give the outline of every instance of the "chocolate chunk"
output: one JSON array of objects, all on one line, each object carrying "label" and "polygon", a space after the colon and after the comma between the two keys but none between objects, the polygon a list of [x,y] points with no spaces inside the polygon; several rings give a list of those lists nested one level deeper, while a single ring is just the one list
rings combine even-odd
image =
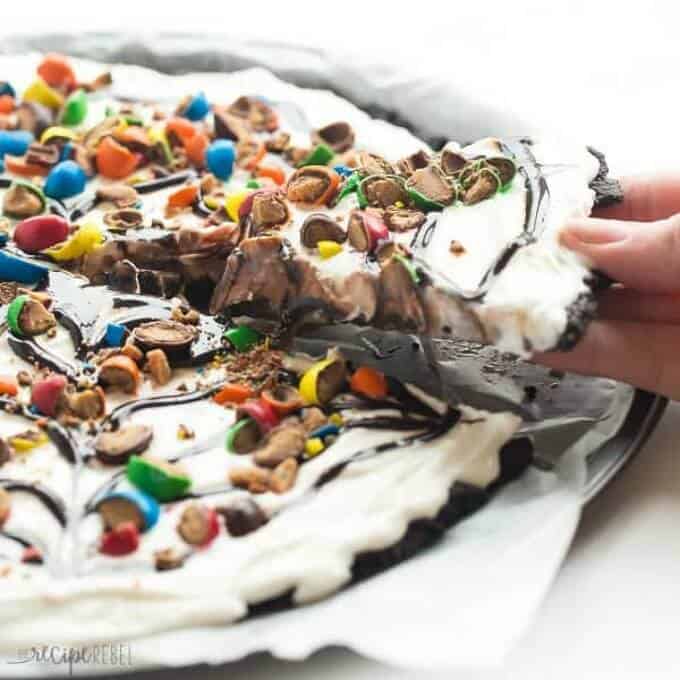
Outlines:
[{"label": "chocolate chunk", "polygon": [[427,166],[427,167],[416,170],[406,182],[407,188],[414,190],[431,202],[441,205],[449,205],[456,199],[456,193],[439,169],[434,166]]},{"label": "chocolate chunk", "polygon": [[138,506],[127,498],[123,497],[112,496],[104,499],[97,505],[97,510],[107,531],[117,529],[119,525],[131,522],[136,526],[139,531],[143,531],[146,526],[145,519]]},{"label": "chocolate chunk", "polygon": [[3,197],[2,209],[5,214],[18,219],[25,218],[37,215],[43,212],[45,206],[44,199],[39,192],[30,185],[22,183],[13,183],[5,193]]},{"label": "chocolate chunk", "polygon": [[230,105],[227,110],[228,113],[246,121],[250,128],[256,132],[273,131],[277,129],[278,125],[278,117],[275,111],[261,99],[256,97],[241,96]]},{"label": "chocolate chunk", "polygon": [[265,145],[268,152],[275,153],[283,153],[289,145],[291,137],[289,133],[280,132],[266,140]]},{"label": "chocolate chunk", "polygon": [[103,219],[104,223],[112,230],[123,231],[140,227],[144,221],[144,214],[139,210],[131,208],[123,208],[115,210],[109,211],[104,214]]},{"label": "chocolate chunk", "polygon": [[230,470],[229,475],[230,482],[236,487],[246,489],[251,493],[263,493],[267,491],[271,472],[258,467],[249,467],[247,468],[234,468]]},{"label": "chocolate chunk", "polygon": [[345,152],[352,147],[355,139],[355,135],[353,130],[349,123],[342,121],[329,124],[312,132],[312,141],[316,144],[322,143],[327,145],[337,153]]},{"label": "chocolate chunk", "polygon": [[395,173],[395,170],[391,164],[382,157],[376,154],[372,154],[368,152],[363,151],[359,153],[357,160],[357,167],[362,175],[390,175]]},{"label": "chocolate chunk", "polygon": [[400,208],[392,206],[386,209],[383,215],[383,220],[390,231],[397,232],[403,232],[416,229],[422,225],[426,219],[426,215],[419,210],[407,208]]},{"label": "chocolate chunk", "polygon": [[49,108],[37,103],[22,101],[19,105],[16,111],[18,125],[20,129],[30,131],[36,138],[40,138],[43,132],[48,128],[53,125],[54,119],[53,113]]},{"label": "chocolate chunk", "polygon": [[0,305],[6,305],[10,303],[19,293],[18,288],[18,284],[15,282],[0,282]]},{"label": "chocolate chunk", "polygon": [[405,331],[421,333],[425,332],[427,325],[425,316],[416,289],[414,282],[406,266],[396,258],[392,258],[381,270],[380,279],[381,303],[379,324],[384,328],[394,328]]},{"label": "chocolate chunk", "polygon": [[501,187],[507,184],[514,178],[516,172],[516,165],[512,159],[502,156],[490,157],[486,159],[486,163],[496,170],[500,178]]},{"label": "chocolate chunk", "polygon": [[450,149],[445,149],[441,152],[440,161],[440,167],[445,175],[454,175],[463,169],[467,162],[466,158],[461,154]]},{"label": "chocolate chunk", "polygon": [[328,423],[328,418],[320,408],[316,407],[308,407],[301,412],[302,424],[308,434],[309,433]]},{"label": "chocolate chunk", "polygon": [[176,548],[166,548],[154,552],[154,560],[156,571],[168,571],[182,567],[189,555],[189,552],[180,553]]},{"label": "chocolate chunk", "polygon": [[60,149],[55,145],[32,143],[26,151],[25,160],[27,164],[41,166],[45,168],[51,168],[59,162],[60,156]]},{"label": "chocolate chunk", "polygon": [[252,226],[256,232],[273,227],[279,227],[287,223],[290,219],[290,212],[286,203],[282,195],[277,192],[258,192],[253,198],[250,214]]},{"label": "chocolate chunk", "polygon": [[157,349],[176,351],[188,348],[195,339],[195,332],[193,328],[179,322],[170,320],[162,320],[145,323],[135,328],[133,334],[134,341],[141,347],[148,350]]},{"label": "chocolate chunk", "polygon": [[161,349],[155,349],[147,352],[146,356],[150,372],[153,379],[156,384],[162,386],[170,382],[172,375],[172,371],[166,353]]},{"label": "chocolate chunk", "polygon": [[463,195],[463,202],[467,205],[472,205],[492,196],[493,196],[500,187],[500,178],[496,172],[492,172],[487,168],[482,168],[466,179],[465,185],[465,191]]},{"label": "chocolate chunk", "polygon": [[67,395],[68,409],[79,418],[86,420],[101,417],[105,412],[106,404],[104,391],[99,387],[92,389],[88,389]]},{"label": "chocolate chunk", "polygon": [[107,202],[113,203],[118,209],[126,208],[130,208],[137,204],[139,198],[136,190],[132,186],[122,183],[113,183],[99,186],[96,191],[96,200],[98,203]]},{"label": "chocolate chunk", "polygon": [[223,516],[228,533],[232,536],[237,537],[244,536],[256,530],[267,523],[268,519],[264,512],[256,502],[250,498],[244,497],[230,503],[229,505],[218,508],[218,512]]},{"label": "chocolate chunk", "polygon": [[36,336],[45,333],[56,326],[56,318],[47,310],[43,304],[30,296],[24,303],[19,314],[18,323],[22,333],[27,336]]},{"label": "chocolate chunk", "polygon": [[236,454],[244,454],[252,452],[262,439],[262,431],[254,420],[246,422],[243,426],[242,424],[235,433],[231,443],[231,447]]},{"label": "chocolate chunk", "polygon": [[234,141],[247,138],[249,133],[246,125],[242,119],[230,113],[225,109],[221,107],[216,107],[214,111],[214,123],[215,137],[219,139],[228,139]]},{"label": "chocolate chunk", "polygon": [[312,205],[330,204],[339,183],[339,176],[332,169],[322,166],[313,166],[309,165],[298,169],[289,178],[286,189],[286,196],[291,202]]},{"label": "chocolate chunk", "polygon": [[316,248],[319,241],[333,241],[339,243],[345,242],[347,235],[345,230],[334,220],[322,213],[313,213],[306,218],[302,224],[300,236],[303,245],[309,248]]},{"label": "chocolate chunk", "polygon": [[296,482],[299,465],[296,459],[291,457],[280,463],[273,471],[269,481],[269,489],[275,493],[281,494],[290,490]]},{"label": "chocolate chunk", "polygon": [[96,454],[99,460],[106,464],[113,465],[124,464],[131,456],[143,453],[149,446],[153,437],[153,431],[150,426],[138,424],[124,425],[113,431],[100,433],[94,444]]},{"label": "chocolate chunk", "polygon": [[397,168],[400,174],[406,177],[410,177],[416,170],[427,167],[430,160],[429,154],[425,150],[421,150],[401,159],[397,163]]},{"label": "chocolate chunk", "polygon": [[212,522],[213,514],[211,510],[202,504],[196,503],[191,503],[185,507],[182,513],[177,527],[177,531],[184,541],[190,545],[198,546],[206,544],[210,539],[214,529]]},{"label": "chocolate chunk", "polygon": [[307,432],[301,424],[294,422],[290,424],[282,424],[268,435],[264,446],[257,450],[254,455],[254,461],[259,465],[266,467],[274,468],[287,459],[299,456],[304,450],[307,437]]},{"label": "chocolate chunk", "polygon": [[398,203],[405,204],[408,202],[408,197],[402,181],[396,177],[376,176],[372,176],[363,180],[360,186],[363,193],[369,205],[376,207],[387,208]]}]

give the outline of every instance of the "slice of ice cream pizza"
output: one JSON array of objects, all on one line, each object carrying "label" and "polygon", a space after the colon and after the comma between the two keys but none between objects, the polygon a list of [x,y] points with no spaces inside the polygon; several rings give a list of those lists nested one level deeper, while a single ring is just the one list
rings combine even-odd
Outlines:
[{"label": "slice of ice cream pizza", "polygon": [[191,305],[226,318],[265,317],[290,324],[348,322],[436,337],[463,337],[521,354],[573,345],[594,311],[595,278],[584,261],[558,244],[557,231],[569,216],[588,215],[594,203],[621,197],[600,155],[584,147],[525,139],[485,139],[463,146],[451,142],[437,153],[401,130],[387,135],[384,124],[361,115],[349,122],[328,120],[319,128],[307,123],[305,108],[314,109],[314,101],[304,97],[304,104],[243,95],[228,104],[209,101],[203,93],[183,99],[176,108],[119,100],[99,88],[107,78],[88,83],[39,77],[20,96],[7,89],[0,142],[4,165],[2,204],[7,244],[2,255],[2,277],[38,281],[43,267],[60,267],[125,292],[184,297]]}]

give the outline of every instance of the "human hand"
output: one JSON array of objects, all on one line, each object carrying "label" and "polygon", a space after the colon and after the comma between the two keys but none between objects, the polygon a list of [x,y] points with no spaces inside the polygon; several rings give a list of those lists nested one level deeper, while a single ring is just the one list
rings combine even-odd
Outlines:
[{"label": "human hand", "polygon": [[572,351],[536,354],[532,360],[557,369],[589,375],[609,377],[680,400],[680,174],[622,180],[624,199],[622,203],[597,211],[596,217],[570,221],[562,230],[559,238],[565,246],[587,257],[594,267],[606,273],[618,283],[600,296],[598,318],[590,324],[585,335]]}]

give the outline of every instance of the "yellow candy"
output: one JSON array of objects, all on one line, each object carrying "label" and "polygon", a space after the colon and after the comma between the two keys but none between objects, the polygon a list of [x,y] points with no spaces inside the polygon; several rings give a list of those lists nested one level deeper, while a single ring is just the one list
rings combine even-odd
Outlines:
[{"label": "yellow candy", "polygon": [[30,84],[23,94],[23,100],[38,103],[52,109],[58,109],[62,107],[64,102],[64,98],[60,93],[53,89],[42,79],[38,78]]},{"label": "yellow candy", "polygon": [[219,206],[219,204],[215,197],[211,196],[206,196],[203,200],[206,206],[212,210],[216,210]]},{"label": "yellow candy", "polygon": [[[173,154],[165,132],[162,128],[156,127],[152,127],[148,129],[148,136],[152,143],[161,145],[162,149],[167,161],[170,162],[173,160]],[[128,125],[126,121],[124,121],[126,126]]]},{"label": "yellow candy", "polygon": [[83,225],[67,240],[61,244],[42,251],[56,261],[66,261],[75,259],[100,247],[104,240],[103,233],[97,225],[90,223]]},{"label": "yellow candy", "polygon": [[395,207],[400,208],[400,209],[404,207],[404,203],[403,202],[398,200],[398,201],[395,202]]},{"label": "yellow candy", "polygon": [[307,440],[305,444],[305,451],[308,457],[313,457],[321,453],[325,449],[324,444],[321,438],[315,437]]},{"label": "yellow candy", "polygon": [[323,240],[316,243],[320,254],[323,259],[329,259],[333,257],[342,251],[342,245],[334,241]]},{"label": "yellow candy", "polygon": [[66,139],[74,141],[78,138],[78,135],[71,129],[60,126],[53,126],[46,129],[42,134],[40,141],[41,144],[45,144],[52,139]]},{"label": "yellow candy", "polygon": [[49,440],[46,434],[39,430],[31,430],[26,433],[22,433],[8,438],[8,442],[15,451],[20,453],[24,453],[47,443]]},{"label": "yellow candy", "polygon": [[239,209],[244,200],[251,193],[248,191],[231,194],[227,197],[225,203],[225,208],[230,219],[235,222],[239,222]]},{"label": "yellow candy", "polygon": [[329,421],[333,424],[341,428],[344,424],[344,420],[341,414],[339,413],[334,413],[329,416]]},{"label": "yellow candy", "polygon": [[319,376],[322,371],[333,363],[336,359],[326,359],[315,364],[309,369],[305,373],[299,383],[299,391],[304,401],[308,404],[319,404],[319,399],[317,389],[317,385]]}]

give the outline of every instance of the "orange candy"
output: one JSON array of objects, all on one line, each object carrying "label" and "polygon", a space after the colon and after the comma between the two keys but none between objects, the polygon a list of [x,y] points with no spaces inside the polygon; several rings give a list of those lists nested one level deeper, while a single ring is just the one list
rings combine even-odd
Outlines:
[{"label": "orange candy", "polygon": [[198,167],[203,167],[205,164],[205,152],[209,145],[208,136],[201,132],[197,132],[192,137],[188,139],[184,145],[187,155],[188,160],[194,165]]},{"label": "orange candy", "polygon": [[123,179],[132,173],[135,169],[139,160],[136,155],[128,149],[117,142],[111,137],[105,137],[98,146],[96,155],[97,167],[99,173],[108,178],[115,179]]},{"label": "orange candy", "polygon": [[188,185],[182,187],[171,194],[168,198],[168,207],[179,208],[187,207],[193,204],[197,197],[199,190],[197,185]]},{"label": "orange candy", "polygon": [[12,376],[4,375],[0,375],[0,395],[7,396],[16,396],[18,393],[18,384],[16,379]]},{"label": "orange candy", "polygon": [[6,155],[4,159],[4,163],[6,171],[18,175],[25,177],[45,176],[49,173],[49,168],[38,164],[31,164],[26,161],[24,156],[16,156]]},{"label": "orange candy", "polygon": [[[240,167],[253,172],[264,157],[266,153],[265,144],[256,140],[245,140],[247,141],[237,143],[237,162]],[[251,144],[255,144],[256,146],[251,153],[250,146]]]},{"label": "orange candy", "polygon": [[237,404],[245,402],[246,400],[255,396],[253,391],[248,385],[233,383],[226,383],[221,390],[214,395],[213,400],[217,403],[221,405],[229,403],[235,403]]},{"label": "orange candy", "polygon": [[13,112],[15,107],[15,103],[14,99],[11,95],[8,94],[0,96],[0,114],[8,114]]},{"label": "orange candy", "polygon": [[43,60],[38,67],[37,73],[46,83],[52,87],[65,87],[69,89],[73,88],[76,83],[75,73],[67,60],[63,55],[52,53],[45,56]]},{"label": "orange candy", "polygon": [[365,396],[371,399],[381,399],[386,397],[388,393],[387,381],[383,373],[369,367],[360,367],[352,376],[350,382],[350,389],[354,392]]},{"label": "orange candy", "polygon": [[273,166],[258,166],[255,171],[255,175],[258,177],[264,177],[270,179],[278,185],[283,185],[285,181],[285,173],[281,168]]},{"label": "orange candy", "polygon": [[196,135],[197,131],[193,124],[187,119],[179,117],[175,117],[168,120],[165,127],[166,135],[171,138],[174,137],[180,141],[182,145],[186,147],[188,141]]}]

